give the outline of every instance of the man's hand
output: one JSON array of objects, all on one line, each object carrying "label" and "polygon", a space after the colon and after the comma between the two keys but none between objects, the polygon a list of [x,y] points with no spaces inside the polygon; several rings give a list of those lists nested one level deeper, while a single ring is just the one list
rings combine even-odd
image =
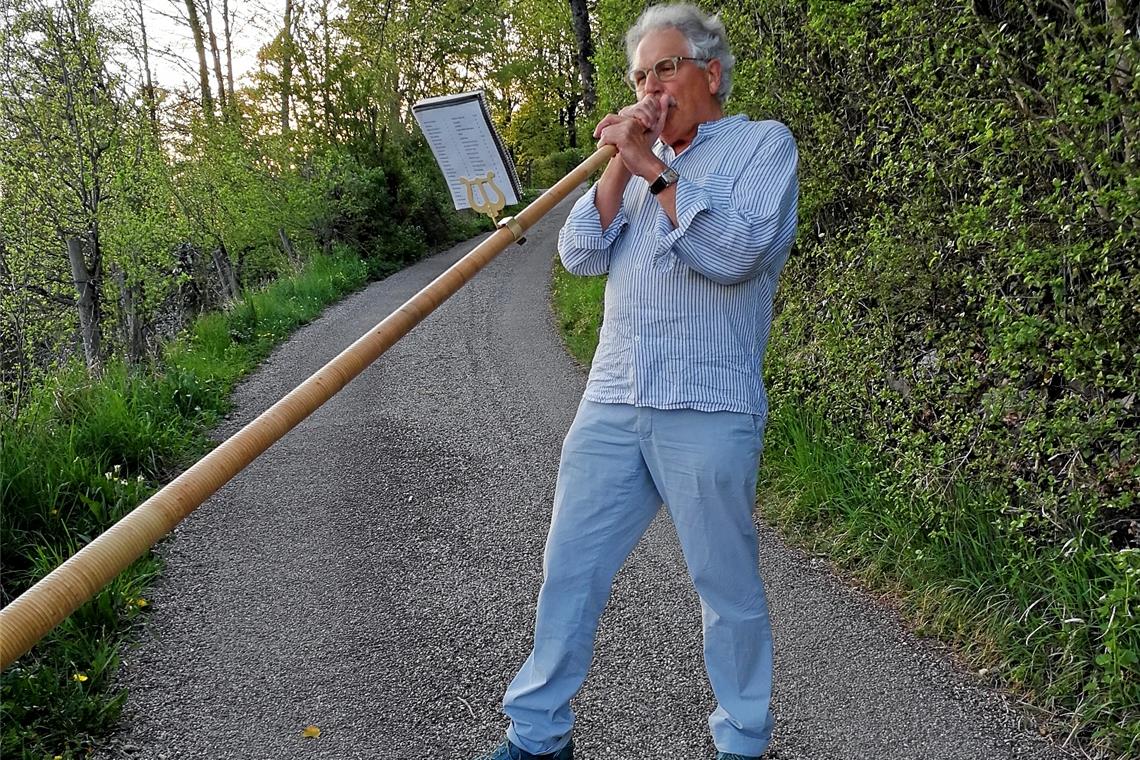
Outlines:
[{"label": "man's hand", "polygon": [[594,136],[601,145],[611,144],[617,148],[623,163],[630,172],[649,179],[659,175],[663,164],[652,152],[652,148],[663,128],[668,115],[668,110],[673,101],[667,93],[656,95],[647,95],[635,104],[625,107],[617,114],[609,114],[602,119],[594,130]]},{"label": "man's hand", "polygon": [[[595,205],[599,212],[602,229],[607,229],[621,207],[623,191],[634,173],[652,182],[667,165],[653,154],[652,148],[664,127],[669,108],[676,103],[666,92],[659,95],[648,95],[636,103],[623,109],[617,114],[609,114],[600,121],[593,132],[600,145],[615,145],[619,154],[609,162],[597,186],[595,197]],[[664,193],[657,199],[673,202],[661,197],[668,194]],[[674,211],[669,217],[676,223]]]}]

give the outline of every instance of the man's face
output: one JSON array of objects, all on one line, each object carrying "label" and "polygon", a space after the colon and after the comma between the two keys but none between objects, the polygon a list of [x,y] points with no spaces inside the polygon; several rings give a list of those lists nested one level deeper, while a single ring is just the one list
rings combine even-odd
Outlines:
[{"label": "man's face", "polygon": [[[661,135],[662,141],[671,145],[680,140],[691,140],[698,124],[718,118],[721,114],[720,105],[715,96],[720,80],[720,61],[709,61],[704,67],[691,60],[679,61],[675,77],[662,83],[654,73],[649,73],[638,92],[639,98],[649,95],[660,96],[666,93],[671,99],[669,113]],[[662,59],[674,56],[692,56],[686,37],[679,30],[668,28],[648,33],[638,45],[633,68],[649,69]]]}]

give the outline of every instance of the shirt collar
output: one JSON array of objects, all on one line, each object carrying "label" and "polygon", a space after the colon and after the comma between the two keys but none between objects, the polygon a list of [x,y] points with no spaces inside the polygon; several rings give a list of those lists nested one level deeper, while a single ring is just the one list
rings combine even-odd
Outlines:
[{"label": "shirt collar", "polygon": [[748,118],[743,114],[734,114],[736,115],[725,116],[714,121],[704,122],[698,125],[697,134],[693,141],[694,143],[703,137],[710,137],[724,131],[733,125]]},{"label": "shirt collar", "polygon": [[[698,125],[697,132],[690,144],[685,150],[686,154],[701,141],[715,136],[729,129],[733,126],[747,119],[745,114],[735,114],[712,121],[704,122]],[[671,146],[665,145],[662,141],[658,140],[659,155],[667,155],[671,157],[675,157]]]}]

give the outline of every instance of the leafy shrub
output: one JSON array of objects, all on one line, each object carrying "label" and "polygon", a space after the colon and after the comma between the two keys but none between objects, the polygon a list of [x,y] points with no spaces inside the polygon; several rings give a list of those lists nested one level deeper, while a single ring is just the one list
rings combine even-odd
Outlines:
[{"label": "leafy shrub", "polygon": [[[798,408],[830,420],[827,426],[809,426],[822,445],[850,452],[844,471],[867,472],[878,520],[856,514],[834,546],[840,556],[854,548],[882,573],[903,573],[891,552],[873,548],[885,525],[906,538],[897,551],[924,551],[924,583],[969,596],[965,605],[1002,624],[994,631],[1013,662],[1006,682],[1034,692],[1042,703],[1073,714],[1095,742],[1127,755],[1140,743],[1140,623],[1135,619],[1140,477],[1137,341],[1140,316],[1134,306],[1140,283],[1140,186],[1136,181],[1140,45],[1135,37],[1136,11],[1118,3],[784,3],[752,0],[723,12],[737,46],[736,108],[787,123],[799,139],[802,185],[800,238],[784,276],[767,367],[774,410]],[[956,532],[978,536],[991,556],[962,565],[955,558]],[[840,500],[816,499],[817,525],[849,517]],[[776,448],[807,446],[783,435],[775,424]]]},{"label": "leafy shrub", "polygon": [[569,148],[535,160],[531,163],[530,172],[530,184],[535,187],[550,187],[579,165],[585,159],[586,154],[583,150],[576,148]]}]

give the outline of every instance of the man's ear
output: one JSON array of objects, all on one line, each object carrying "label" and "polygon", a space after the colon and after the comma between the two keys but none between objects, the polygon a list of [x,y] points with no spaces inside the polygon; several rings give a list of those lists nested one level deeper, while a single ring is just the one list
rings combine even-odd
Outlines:
[{"label": "man's ear", "polygon": [[708,62],[706,69],[708,77],[710,94],[715,95],[719,89],[721,83],[722,69],[722,65],[720,60],[715,58]]}]

